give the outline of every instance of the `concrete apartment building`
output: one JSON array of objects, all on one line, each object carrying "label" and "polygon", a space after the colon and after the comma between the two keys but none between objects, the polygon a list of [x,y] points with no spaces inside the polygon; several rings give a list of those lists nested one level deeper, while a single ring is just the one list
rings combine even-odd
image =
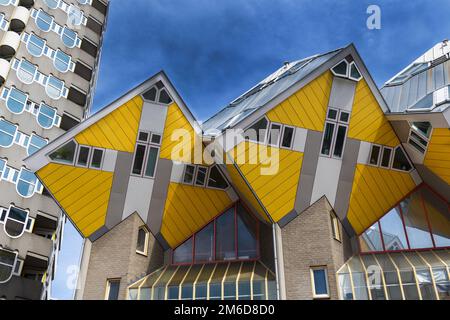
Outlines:
[{"label": "concrete apartment building", "polygon": [[79,123],[88,114],[96,81],[102,41],[108,9],[108,0],[0,0],[0,181],[0,280],[0,299],[50,299],[50,284],[53,278],[65,219],[61,210],[47,191],[25,164],[23,160]]},{"label": "concrete apartment building", "polygon": [[364,63],[353,45],[286,64],[238,98],[200,126],[164,72],[160,72],[24,160],[27,166],[40,180],[85,239],[76,299],[185,300],[341,299],[350,300],[442,300],[450,298],[450,107],[450,45],[445,41],[432,48],[378,89]]}]

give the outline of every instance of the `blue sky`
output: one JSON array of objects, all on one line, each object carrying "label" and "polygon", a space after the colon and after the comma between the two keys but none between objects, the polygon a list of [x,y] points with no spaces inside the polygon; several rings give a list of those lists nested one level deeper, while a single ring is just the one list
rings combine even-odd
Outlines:
[{"label": "blue sky", "polygon": [[[449,0],[417,0],[413,1],[395,0],[377,1],[351,0],[133,0],[111,0],[110,16],[104,45],[96,94],[94,101],[94,110],[98,110],[159,71],[164,70],[198,120],[205,120],[227,104],[281,66],[284,61],[291,61],[354,43],[376,82],[380,85],[391,77],[436,43],[450,37],[450,22],[448,15],[450,4]],[[81,241],[72,228],[67,226],[57,276],[53,288],[53,297],[64,299],[71,298],[71,290],[66,288],[67,266],[78,263]],[[371,3],[381,7],[381,30],[369,30],[366,26],[366,9]]]}]

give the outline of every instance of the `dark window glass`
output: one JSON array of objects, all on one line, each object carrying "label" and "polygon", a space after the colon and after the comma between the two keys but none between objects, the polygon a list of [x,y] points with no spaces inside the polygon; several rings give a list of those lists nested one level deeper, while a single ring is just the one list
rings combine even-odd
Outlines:
[{"label": "dark window glass", "polygon": [[185,171],[183,181],[185,183],[191,184],[192,183],[194,178],[195,166],[187,165],[185,169]]},{"label": "dark window glass", "polygon": [[330,155],[333,136],[335,124],[331,123],[326,123],[324,137],[321,150],[321,154],[324,155]]},{"label": "dark window glass", "polygon": [[136,250],[142,253],[146,254],[145,250],[146,246],[147,236],[147,232],[145,229],[141,228],[138,230],[138,234],[137,245]]},{"label": "dark window glass", "polygon": [[186,300],[192,300],[193,298],[193,286],[191,285],[183,285],[181,291],[181,299]]},{"label": "dark window glass", "polygon": [[228,184],[227,182],[222,175],[217,167],[218,166],[213,166],[210,171],[208,183],[208,186],[211,187],[222,189],[224,189],[228,188]]},{"label": "dark window glass", "polygon": [[332,120],[336,120],[337,118],[338,111],[334,109],[329,109],[328,111],[327,118]]},{"label": "dark window glass", "polygon": [[280,135],[281,126],[277,124],[271,124],[271,128],[269,134],[269,138],[268,143],[269,145],[278,146],[279,139]]},{"label": "dark window glass", "polygon": [[412,169],[411,165],[408,160],[403,150],[399,147],[397,147],[394,154],[393,168],[404,171],[409,171]]},{"label": "dark window glass", "polygon": [[154,87],[148,90],[148,91],[143,94],[144,99],[155,102],[154,101],[156,100],[157,89]]},{"label": "dark window glass", "polygon": [[346,135],[347,127],[343,126],[339,126],[338,129],[336,139],[335,146],[333,154],[336,157],[340,157],[342,156],[345,140]]},{"label": "dark window glass", "polygon": [[412,124],[412,128],[419,132],[424,136],[427,138],[430,138],[432,129],[430,122],[415,122]]},{"label": "dark window glass", "polygon": [[207,285],[204,283],[197,283],[195,286],[195,299],[198,300],[206,300],[207,298]]},{"label": "dark window glass", "polygon": [[156,134],[152,134],[151,143],[158,144],[162,143],[161,142],[161,135]]},{"label": "dark window glass", "polygon": [[147,159],[147,163],[146,167],[145,176],[150,177],[154,177],[156,166],[158,158],[159,148],[154,147],[150,147],[149,152]]},{"label": "dark window glass", "polygon": [[373,165],[378,165],[379,156],[381,151],[381,147],[379,146],[373,145],[371,151],[369,163]]},{"label": "dark window glass", "polygon": [[120,281],[121,280],[109,280],[109,292],[107,301],[108,300],[118,300],[119,295]]},{"label": "dark window glass", "polygon": [[265,298],[265,282],[261,281],[254,281],[253,284],[253,300],[264,300]]},{"label": "dark window glass", "polygon": [[327,281],[326,276],[326,271],[323,269],[315,269],[317,270],[313,270],[314,283],[314,287],[315,295],[328,295]]},{"label": "dark window glass", "polygon": [[235,236],[235,225],[234,221],[235,217],[235,208],[233,207],[216,219],[216,260],[231,260],[236,259]]},{"label": "dark window glass", "polygon": [[350,72],[350,76],[355,79],[359,79],[361,78],[361,74],[359,72],[355,64],[352,64],[351,67]]},{"label": "dark window glass", "polygon": [[250,281],[240,281],[238,284],[238,299],[241,300],[250,300],[251,298],[251,290]]},{"label": "dark window glass", "polygon": [[94,149],[91,162],[91,167],[96,168],[101,168],[102,161],[103,157],[103,150],[98,149]]},{"label": "dark window glass", "polygon": [[343,122],[348,123],[349,119],[349,113],[345,112],[341,112],[340,115],[340,121]]},{"label": "dark window glass", "polygon": [[169,286],[168,289],[168,300],[178,300],[179,298],[179,287],[177,286]]},{"label": "dark window glass", "polygon": [[149,133],[143,132],[139,132],[139,135],[138,140],[144,142],[148,142],[149,137]]},{"label": "dark window glass", "polygon": [[237,219],[238,241],[238,257],[241,259],[251,259],[257,257],[257,224],[256,220],[247,213],[243,206],[239,203],[237,207]]},{"label": "dark window glass", "polygon": [[263,142],[265,141],[265,137],[267,132],[268,122],[266,118],[262,118],[246,130],[244,134],[246,139],[251,141],[258,142]]},{"label": "dark window glass", "polygon": [[343,61],[337,65],[333,68],[333,70],[337,75],[346,76],[347,74],[347,63],[344,61]]},{"label": "dark window glass", "polygon": [[162,89],[160,92],[159,98],[159,102],[165,104],[169,104],[173,101],[172,100],[169,95],[165,89]]},{"label": "dark window glass", "polygon": [[165,287],[159,286],[153,288],[153,300],[165,300]]},{"label": "dark window glass", "polygon": [[88,81],[91,81],[92,77],[93,70],[89,67],[82,63],[78,62],[77,62],[75,66],[74,73],[78,74],[79,76]]},{"label": "dark window glass", "polygon": [[221,300],[222,296],[221,291],[221,284],[219,283],[211,283],[209,287],[209,299],[212,300]]},{"label": "dark window glass", "polygon": [[213,254],[214,240],[214,222],[212,222],[199,232],[195,236],[195,262],[203,262],[212,261],[214,258]]},{"label": "dark window glass", "polygon": [[70,116],[65,113],[62,116],[60,127],[62,129],[66,131],[67,131],[79,124],[80,122],[79,120],[74,118],[75,117]]},{"label": "dark window glass", "polygon": [[59,149],[50,154],[49,156],[52,160],[63,163],[73,163],[75,155],[76,149],[76,145],[74,141],[71,141]]},{"label": "dark window glass", "polygon": [[388,148],[384,148],[382,157],[381,166],[388,168],[390,164],[391,154],[392,154],[392,150]]},{"label": "dark window glass", "polygon": [[203,167],[199,167],[197,171],[197,174],[195,184],[197,185],[204,186],[206,181],[207,168]]},{"label": "dark window glass", "polygon": [[73,87],[70,87],[67,99],[75,103],[80,106],[84,107],[86,106],[87,98],[86,93],[83,92],[72,86]]},{"label": "dark window glass", "polygon": [[77,165],[83,166],[87,166],[88,164],[89,155],[90,151],[90,148],[82,146],[80,146],[79,154],[77,162]]},{"label": "dark window glass", "polygon": [[133,167],[133,169],[132,173],[135,174],[139,175],[143,173],[142,172],[144,161],[145,154],[146,150],[146,146],[142,145],[137,145]]},{"label": "dark window glass", "polygon": [[234,282],[226,282],[223,284],[224,294],[224,300],[236,300],[236,283]]},{"label": "dark window glass", "polygon": [[282,147],[289,148],[291,148],[293,139],[294,131],[294,129],[290,127],[284,127],[284,131],[282,141]]},{"label": "dark window glass", "polygon": [[191,238],[181,245],[176,249],[175,250],[173,254],[173,262],[176,263],[191,263],[193,259],[193,239]]}]

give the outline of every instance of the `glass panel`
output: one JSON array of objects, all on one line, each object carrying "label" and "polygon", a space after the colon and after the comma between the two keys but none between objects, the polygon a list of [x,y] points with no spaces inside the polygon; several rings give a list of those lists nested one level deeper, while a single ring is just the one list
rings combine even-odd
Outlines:
[{"label": "glass panel", "polygon": [[281,125],[275,124],[271,124],[271,128],[269,133],[269,137],[268,144],[271,145],[278,146],[278,144],[280,136]]},{"label": "glass panel", "polygon": [[412,123],[412,128],[417,131],[427,138],[430,138],[431,134],[432,128],[431,124],[428,122],[416,122]]},{"label": "glass panel", "polygon": [[178,300],[179,298],[179,287],[177,286],[169,286],[168,289],[168,300]]},{"label": "glass panel", "polygon": [[204,186],[206,181],[207,169],[208,168],[203,167],[199,167],[197,170],[197,175],[195,184],[197,185]]},{"label": "glass panel", "polygon": [[371,151],[370,160],[369,158],[369,163],[372,165],[378,165],[378,161],[381,149],[381,147],[374,145],[373,144]]},{"label": "glass panel", "polygon": [[24,197],[29,197],[33,195],[34,193],[36,182],[36,176],[31,172],[23,168],[22,168],[20,172],[19,179],[16,186],[16,189],[19,194]]},{"label": "glass panel", "polygon": [[34,80],[37,70],[37,66],[36,66],[25,60],[21,60],[19,66],[17,70],[17,76],[23,83],[27,84],[31,84]]},{"label": "glass panel", "polygon": [[251,290],[250,281],[239,281],[238,286],[238,300],[251,300]]},{"label": "glass panel", "polygon": [[165,300],[165,287],[159,286],[153,288],[153,300]]},{"label": "glass panel", "polygon": [[44,104],[41,104],[39,109],[39,113],[37,117],[37,118],[39,125],[46,129],[50,128],[53,126],[55,117],[56,115],[56,110]]},{"label": "glass panel", "polygon": [[257,248],[257,221],[247,213],[244,207],[239,203],[237,206],[237,219],[238,241],[238,259],[250,259],[258,257]]},{"label": "glass panel", "polygon": [[149,137],[149,133],[143,132],[139,132],[139,135],[138,140],[142,142],[148,142]]},{"label": "glass panel", "polygon": [[380,220],[382,234],[384,242],[385,248],[388,251],[397,250],[408,249],[408,246],[405,234],[400,211],[398,208],[394,208]]},{"label": "glass panel", "polygon": [[151,300],[151,288],[141,288],[140,291],[140,300]]},{"label": "glass panel", "polygon": [[20,222],[25,223],[27,219],[28,215],[28,212],[15,207],[11,207],[9,211],[9,212],[8,218],[11,218]]},{"label": "glass panel", "polygon": [[143,94],[144,99],[152,101],[155,101],[156,99],[157,89],[154,87],[152,87],[152,88]]},{"label": "glass panel", "polygon": [[355,64],[352,64],[351,66],[350,73],[350,77],[352,77],[354,79],[360,79],[361,77],[361,75],[358,70]]},{"label": "glass panel", "polygon": [[365,271],[363,266],[358,256],[354,256],[354,257],[350,259],[348,263],[352,273],[352,277],[354,288],[355,296],[355,300],[369,300]]},{"label": "glass panel", "polygon": [[147,159],[147,163],[146,167],[145,176],[150,177],[154,177],[156,166],[158,158],[159,148],[154,147],[150,147],[149,153]]},{"label": "glass panel", "polygon": [[193,286],[191,285],[185,284],[187,285],[183,285],[181,291],[181,299],[184,300],[192,300],[193,298]]},{"label": "glass panel", "polygon": [[199,232],[195,236],[195,262],[203,262],[212,261],[214,258],[213,248],[214,244],[214,222],[212,222]]},{"label": "glass panel", "polygon": [[334,130],[335,124],[326,122],[326,126],[325,128],[324,139],[322,145],[321,154],[326,155],[330,155],[331,149],[331,145],[333,137]]},{"label": "glass panel", "polygon": [[320,295],[328,295],[327,278],[326,270],[324,269],[315,269],[314,271],[313,269],[314,287],[314,291],[315,295],[319,296]]},{"label": "glass panel", "polygon": [[29,156],[33,154],[42,148],[47,145],[48,141],[40,137],[33,134],[30,139],[29,146],[28,144],[27,152]]},{"label": "glass panel", "polygon": [[271,280],[267,282],[267,287],[268,295],[267,299],[270,300],[277,300],[277,285],[275,280]]},{"label": "glass panel", "polygon": [[343,300],[353,300],[353,295],[352,291],[351,284],[350,274],[346,273],[339,273],[338,277],[340,292],[341,290],[341,296]]},{"label": "glass panel", "polygon": [[371,300],[386,300],[383,281],[381,273],[382,271],[378,265],[374,257],[370,254],[371,255],[362,255],[360,256],[364,265],[366,269],[369,283],[368,283],[371,294]]},{"label": "glass panel", "polygon": [[347,63],[346,61],[342,61],[332,69],[334,73],[338,75],[345,76],[347,75]]},{"label": "glass panel", "polygon": [[91,161],[91,167],[93,168],[97,168],[97,169],[101,168],[102,161],[103,157],[103,150],[98,149],[94,149]]},{"label": "glass panel", "polygon": [[75,46],[77,38],[77,34],[73,31],[66,27],[65,26],[61,35],[61,38],[64,44],[65,45],[70,48],[72,48]]},{"label": "glass panel", "polygon": [[437,247],[450,247],[450,208],[447,202],[436,194],[433,191],[426,187],[424,187],[420,190],[423,200],[423,204],[426,208],[428,219],[430,223],[433,234],[434,240]]},{"label": "glass panel", "polygon": [[382,157],[381,166],[388,168],[390,166],[390,162],[392,150],[388,148],[384,148]]},{"label": "glass panel", "polygon": [[54,60],[54,65],[57,70],[64,73],[65,72],[67,72],[69,68],[71,60],[71,57],[60,50],[59,49],[56,53]]},{"label": "glass panel", "polygon": [[268,122],[266,118],[262,118],[257,122],[246,130],[244,134],[246,138],[247,139],[251,141],[258,142],[264,142],[267,130]]},{"label": "glass panel", "polygon": [[207,298],[207,284],[205,283],[197,283],[195,286],[195,300],[206,300]]},{"label": "glass panel", "polygon": [[109,281],[109,292],[107,301],[108,300],[118,300],[119,295],[120,281],[113,280],[115,281]]},{"label": "glass panel", "polygon": [[368,229],[359,237],[360,243],[360,247],[362,252],[384,251],[384,249],[382,243],[381,235],[378,222],[377,222]]},{"label": "glass panel", "polygon": [[77,162],[77,165],[83,166],[87,166],[88,164],[88,160],[90,152],[90,148],[88,147],[80,146],[79,154]]},{"label": "glass panel", "polygon": [[220,283],[211,283],[209,287],[209,300],[220,300],[222,299],[221,288],[222,288]]},{"label": "glass panel", "polygon": [[327,118],[333,120],[337,120],[338,111],[334,109],[329,109],[328,111]]},{"label": "glass panel", "polygon": [[62,96],[62,92],[64,87],[64,83],[60,80],[51,75],[47,78],[47,83],[45,88],[46,90],[47,95],[51,98],[55,100],[57,100]]},{"label": "glass panel", "polygon": [[8,98],[6,102],[6,105],[9,111],[13,113],[18,114],[22,113],[24,109],[27,102],[27,95],[21,91],[13,87],[10,90]]},{"label": "glass panel", "polygon": [[185,183],[191,184],[193,181],[195,169],[195,166],[187,165],[185,169],[185,171],[183,181]]},{"label": "glass panel", "polygon": [[253,282],[253,300],[264,300],[265,298],[265,281],[258,280]]},{"label": "glass panel", "polygon": [[336,140],[335,144],[335,148],[333,154],[336,157],[341,157],[343,151],[345,140],[346,135],[347,127],[343,126],[339,126],[337,132]]},{"label": "glass panel", "polygon": [[436,300],[436,296],[433,285],[430,271],[427,269],[418,269],[420,270],[416,270],[417,279],[419,284],[419,286],[423,300]]},{"label": "glass panel", "polygon": [[191,263],[193,259],[193,239],[191,238],[184,243],[174,250],[173,257],[173,262],[176,263]]},{"label": "glass panel", "polygon": [[72,4],[71,4],[68,11],[68,20],[74,25],[79,25],[82,23],[83,19],[83,14],[81,10]]},{"label": "glass panel", "polygon": [[415,104],[408,109],[429,109],[433,107],[433,95],[432,93],[425,96],[425,97],[420,100]]},{"label": "glass panel", "polygon": [[75,141],[71,141],[59,149],[49,155],[50,159],[51,159],[57,162],[68,163],[73,163],[75,155],[76,147]]},{"label": "glass panel", "polygon": [[406,259],[402,253],[392,253],[391,256],[399,270],[403,289],[406,300],[419,300],[419,295],[415,277],[414,275],[414,271],[411,265]]},{"label": "glass panel", "polygon": [[440,300],[446,300],[450,299],[450,282],[447,271],[445,268],[434,268],[432,269],[433,273],[433,277],[435,281],[436,287],[437,288]]},{"label": "glass panel", "polygon": [[290,127],[284,127],[284,130],[282,142],[282,147],[289,148],[291,148],[293,139],[294,131],[294,129]]},{"label": "glass panel", "polygon": [[16,134],[17,128],[18,127],[4,120],[0,120],[0,146],[5,147],[10,147],[13,143],[14,138]]},{"label": "glass panel", "polygon": [[152,134],[151,141],[151,143],[158,144],[158,146],[161,142],[161,138],[162,139],[161,135],[156,134]]},{"label": "glass panel", "polygon": [[138,232],[137,245],[136,250],[140,252],[144,252],[145,250],[146,244],[147,232],[142,228],[140,228]]},{"label": "glass panel", "polygon": [[224,294],[224,300],[236,300],[236,283],[234,282],[226,282],[223,284]]},{"label": "glass panel", "polygon": [[135,288],[133,289],[129,289],[128,292],[128,299],[131,300],[137,300],[138,294],[138,290],[140,289],[135,289]]},{"label": "glass panel", "polygon": [[142,172],[146,150],[146,146],[142,145],[137,145],[135,153],[135,157],[133,167],[132,173],[135,174],[140,175]]},{"label": "glass panel", "polygon": [[57,8],[60,1],[58,0],[44,0],[44,1],[49,8],[51,9],[55,9]]},{"label": "glass panel", "polygon": [[405,171],[409,171],[412,169],[411,165],[408,160],[403,150],[399,147],[397,147],[395,151],[393,164],[392,167],[399,170]]},{"label": "glass panel", "polygon": [[392,263],[388,256],[384,254],[377,254],[376,257],[383,272],[384,277],[388,294],[390,300],[403,300],[401,289],[400,288],[398,275],[397,270]]},{"label": "glass panel", "polygon": [[38,28],[45,32],[47,32],[49,31],[51,27],[53,22],[53,18],[46,13],[44,11],[40,10],[36,18],[36,24]]},{"label": "glass panel", "polygon": [[220,170],[216,167],[218,166],[215,166],[211,167],[209,176],[208,185],[210,187],[222,189],[224,189],[228,188],[228,184],[227,182],[219,171]]},{"label": "glass panel", "polygon": [[236,209],[233,207],[216,219],[216,260],[231,260],[236,259],[235,236],[235,225],[234,221],[235,217],[234,211]]},{"label": "glass panel", "polygon": [[400,206],[401,206],[411,249],[425,248],[429,248],[433,247],[433,245],[426,217],[422,204],[422,200],[419,192],[415,192],[408,198],[401,202]]},{"label": "glass panel", "polygon": [[44,50],[45,46],[45,40],[42,39],[38,37],[34,34],[30,34],[26,46],[30,54],[34,56],[39,57],[41,56]]},{"label": "glass panel", "polygon": [[160,93],[159,100],[160,103],[167,104],[171,103],[172,101],[169,95],[165,89],[162,89]]}]

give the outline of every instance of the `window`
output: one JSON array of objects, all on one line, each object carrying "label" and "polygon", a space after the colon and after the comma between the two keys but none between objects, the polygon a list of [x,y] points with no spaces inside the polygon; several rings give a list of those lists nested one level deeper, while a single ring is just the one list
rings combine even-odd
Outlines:
[{"label": "window", "polygon": [[404,171],[408,171],[409,172],[412,168],[412,166],[409,161],[405,153],[402,148],[399,145],[395,150],[392,168]]},{"label": "window", "polygon": [[42,10],[39,10],[35,18],[35,21],[38,28],[43,31],[46,32],[50,31],[54,22],[52,17],[46,13]]},{"label": "window", "polygon": [[46,4],[50,9],[54,9],[58,8],[58,6],[60,2],[59,0],[44,0],[44,1]]},{"label": "window", "polygon": [[89,157],[91,149],[91,148],[84,146],[80,146],[78,153],[77,162],[77,166],[86,167],[88,166],[89,161]]},{"label": "window", "polygon": [[143,94],[144,99],[149,101],[162,103],[163,104],[171,104],[173,101],[168,92],[161,81],[158,82],[158,83]]},{"label": "window", "polygon": [[211,167],[210,170],[208,182],[208,187],[216,188],[221,189],[227,189],[229,185],[218,168],[216,164],[215,166]]},{"label": "window", "polygon": [[64,94],[64,89],[65,89],[63,81],[57,78],[52,75],[51,75],[47,77],[47,79],[45,89],[48,96],[53,99],[56,100],[60,99]]},{"label": "window", "polygon": [[75,142],[72,140],[60,148],[49,155],[50,159],[56,162],[59,162],[65,164],[73,164],[77,146]]},{"label": "window", "polygon": [[106,291],[105,300],[118,300],[119,296],[120,283],[120,279],[109,279],[107,280],[107,284]]},{"label": "window", "polygon": [[6,101],[6,105],[9,111],[15,114],[21,114],[24,110],[28,100],[28,95],[12,86],[8,93],[8,96]]},{"label": "window", "polygon": [[324,134],[322,143],[321,154],[325,156],[330,156],[336,158],[342,158],[343,153],[344,149],[350,115],[348,112],[344,111],[330,108],[327,114],[327,120],[325,124]]},{"label": "window", "polygon": [[250,141],[264,143],[266,139],[267,130],[268,126],[268,120],[264,117],[251,126],[247,129],[245,131],[244,135],[246,139]]},{"label": "window", "polygon": [[75,47],[79,41],[77,34],[77,33],[65,26],[61,34],[61,38],[63,42],[66,47],[71,48]]},{"label": "window", "polygon": [[194,177],[195,170],[195,166],[191,165],[186,165],[185,168],[184,176],[183,178],[183,182],[187,184],[192,184]]},{"label": "window", "polygon": [[236,216],[237,222],[237,235],[238,259],[255,259],[258,255],[257,249],[258,245],[258,222],[249,215],[247,213],[243,206],[238,202],[237,208],[237,212]]},{"label": "window", "polygon": [[7,148],[11,147],[14,142],[15,137],[17,132],[17,126],[3,119],[0,119],[0,146],[3,147]]},{"label": "window", "polygon": [[136,252],[143,255],[147,256],[148,252],[148,242],[149,234],[148,230],[144,227],[140,227],[138,230],[137,244],[136,248]]},{"label": "window", "polygon": [[387,147],[383,147],[383,152],[381,160],[381,167],[388,168],[390,168],[390,166],[392,155],[392,150],[394,149]]},{"label": "window", "polygon": [[36,65],[34,65],[26,60],[21,60],[19,63],[16,73],[16,74],[20,81],[21,81],[26,84],[30,84],[33,83],[38,71]]},{"label": "window", "polygon": [[57,50],[54,56],[54,65],[57,70],[64,73],[68,71],[71,65],[71,57],[62,51],[61,50]]},{"label": "window", "polygon": [[55,125],[55,120],[57,116],[57,114],[56,109],[53,108],[49,106],[44,103],[41,103],[39,107],[39,111],[37,115],[37,121],[40,126],[45,129],[49,129]]},{"label": "window", "polygon": [[411,128],[408,140],[408,144],[415,148],[418,151],[424,155],[428,146],[429,140],[431,136],[432,128],[431,124],[428,122],[414,122],[410,124]]},{"label": "window", "polygon": [[29,53],[34,56],[37,57],[41,57],[44,52],[45,47],[46,49],[46,41],[32,33],[30,35],[26,34],[27,39],[26,43],[26,47]]},{"label": "window", "polygon": [[209,262],[214,260],[214,224],[209,224],[195,235],[195,241],[195,253],[194,251],[195,262]]},{"label": "window", "polygon": [[284,128],[281,146],[285,148],[286,148],[290,149],[292,146],[294,135],[294,128],[292,127],[284,126]]},{"label": "window", "polygon": [[388,83],[391,84],[400,84],[404,82],[412,76],[421,72],[428,68],[428,63],[414,63],[414,64],[410,66]]},{"label": "window", "polygon": [[377,145],[373,145],[371,151],[369,159],[369,162],[371,165],[378,166],[379,162],[379,159],[381,151],[381,147]]},{"label": "window", "polygon": [[235,208],[233,207],[219,217],[216,221],[216,260],[220,260],[224,261],[229,260],[236,260],[235,229]]},{"label": "window", "polygon": [[35,134],[32,134],[28,145],[27,152],[28,156],[30,156],[42,148],[47,145],[48,142],[49,141]]},{"label": "window", "polygon": [[311,270],[311,276],[313,292],[313,297],[316,298],[330,298],[328,284],[327,268],[325,267],[312,267]]},{"label": "window", "polygon": [[205,186],[207,173],[208,172],[208,168],[204,167],[198,167],[197,169],[195,181],[195,185],[200,186]]},{"label": "window", "polygon": [[356,62],[352,62],[350,65],[349,78],[353,80],[357,81],[361,80],[362,76],[355,63]]},{"label": "window", "polygon": [[165,104],[169,104],[173,101],[172,100],[169,95],[166,89],[162,89],[160,92],[159,98],[159,102]]},{"label": "window", "polygon": [[4,249],[0,247],[0,283],[4,283],[8,282],[11,278],[13,274],[15,267],[17,259],[17,252],[12,252]]},{"label": "window", "polygon": [[189,239],[177,248],[173,253],[173,262],[177,264],[190,263],[192,262],[193,250],[193,238],[189,238]]},{"label": "window", "polygon": [[22,236],[25,231],[28,219],[29,212],[25,210],[12,206],[10,206],[9,210],[8,210],[4,224],[4,228],[5,232],[9,237],[14,238],[18,238]]},{"label": "window", "polygon": [[161,142],[161,135],[157,134],[140,131],[138,135],[138,143],[135,150],[134,159],[132,170],[133,175],[141,176],[150,178],[154,178],[158,161],[160,148],[159,146]]},{"label": "window", "polygon": [[68,15],[68,19],[70,22],[71,23],[76,26],[81,25],[85,19],[83,12],[76,6],[72,4],[71,4],[69,8],[67,13]]},{"label": "window", "polygon": [[94,148],[91,160],[90,167],[91,168],[100,169],[102,165],[104,150],[100,149]]},{"label": "window", "polygon": [[0,13],[0,29],[4,31],[7,31],[8,29],[8,22],[5,18],[4,14],[2,13]]},{"label": "window", "polygon": [[332,212],[333,213],[330,213],[331,222],[332,232],[333,238],[339,241],[341,241],[340,224],[340,223],[336,215]]},{"label": "window", "polygon": [[332,71],[335,75],[342,76],[346,76],[347,74],[347,72],[348,64],[346,60],[343,60],[334,67],[333,66]]},{"label": "window", "polygon": [[280,137],[281,125],[280,124],[272,123],[271,124],[269,134],[268,144],[274,146],[278,146],[279,144]]},{"label": "window", "polygon": [[16,185],[16,190],[19,194],[20,195],[25,198],[28,198],[34,195],[38,182],[36,176],[30,171],[24,168],[21,168],[18,178],[18,181]]},{"label": "window", "polygon": [[354,61],[348,61],[346,60],[351,60],[346,58],[340,62],[331,69],[334,75],[341,77],[344,77],[355,81],[359,81],[363,78],[359,70]]}]

